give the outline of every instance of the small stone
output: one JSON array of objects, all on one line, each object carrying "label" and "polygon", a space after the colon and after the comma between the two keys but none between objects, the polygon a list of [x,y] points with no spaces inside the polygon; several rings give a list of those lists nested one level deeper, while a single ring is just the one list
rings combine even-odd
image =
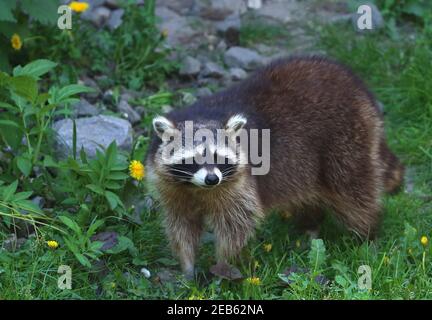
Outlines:
[{"label": "small stone", "polygon": [[188,19],[186,17],[178,15],[177,13],[170,9],[166,7],[156,7],[156,15],[160,18],[158,26],[161,32],[166,32],[167,34],[166,42],[171,46],[176,46],[180,44],[190,43],[192,39],[197,32],[190,27]]},{"label": "small stone", "polygon": [[248,8],[254,9],[257,10],[255,9],[260,9],[262,6],[262,0],[248,0],[247,4]]},{"label": "small stone", "polygon": [[183,61],[182,66],[180,69],[179,74],[182,76],[195,76],[200,72],[201,68],[201,62],[198,60],[192,57],[188,56]]},{"label": "small stone", "polygon": [[[111,116],[100,115],[86,118],[80,118],[75,120],[77,131],[77,154],[83,148],[89,158],[94,158],[96,154],[97,149],[107,148],[113,141],[116,141],[118,148],[129,152],[132,146],[132,128],[130,123],[126,120]],[[53,125],[53,129],[56,134],[56,151],[61,158],[65,158],[70,155],[73,148],[73,122],[70,118],[57,121]]]},{"label": "small stone", "polygon": [[118,0],[105,0],[105,4],[108,8],[113,9],[117,9],[119,7],[118,2]]},{"label": "small stone", "polygon": [[141,268],[140,272],[144,275],[145,278],[150,278],[151,276],[151,275],[150,271],[146,268],[142,267],[144,268]]},{"label": "small stone", "polygon": [[204,66],[204,68],[202,72],[202,75],[205,77],[222,78],[225,74],[225,70],[220,66],[217,64],[213,62],[207,62]]},{"label": "small stone", "polygon": [[101,27],[109,20],[111,13],[111,12],[108,8],[101,6],[103,7],[98,7],[93,10],[92,11],[91,18],[91,22],[97,27]]},{"label": "small stone", "polygon": [[241,47],[232,47],[225,52],[224,56],[225,62],[228,66],[233,67],[239,67],[248,70],[250,70],[262,65],[264,60],[263,57],[253,50]]},{"label": "small stone", "polygon": [[8,238],[3,241],[2,248],[6,250],[7,251],[13,252],[19,249],[25,243],[26,239],[24,238],[17,238],[17,236],[14,232],[13,234],[11,234],[9,238]]},{"label": "small stone", "polygon": [[216,49],[222,52],[225,52],[227,50],[228,46],[226,42],[224,41],[226,40],[222,40],[217,44]]},{"label": "small stone", "polygon": [[238,45],[240,41],[240,33],[241,23],[240,16],[237,14],[236,14],[228,16],[225,20],[216,23],[216,29],[218,33],[219,34],[223,36],[230,45]]},{"label": "small stone", "polygon": [[196,93],[196,95],[199,99],[200,98],[212,95],[212,91],[208,88],[206,87],[202,87],[204,88],[199,88]]},{"label": "small stone", "polygon": [[110,16],[107,22],[107,26],[108,26],[110,30],[114,30],[118,28],[122,23],[123,22],[122,18],[124,14],[124,9],[117,9],[112,11]]},{"label": "small stone", "polygon": [[146,113],[146,108],[143,106],[137,106],[136,105],[135,110],[141,117],[144,117]]},{"label": "small stone", "polygon": [[43,197],[37,196],[31,199],[31,201],[37,206],[42,209],[44,207],[45,203],[45,199]]},{"label": "small stone", "polygon": [[86,99],[82,98],[78,102],[72,105],[75,117],[95,116],[99,113],[98,109],[87,101]]},{"label": "small stone", "polygon": [[173,107],[169,105],[163,105],[161,108],[162,113],[165,114],[166,114],[172,111],[173,109]]},{"label": "small stone", "polygon": [[229,73],[230,76],[232,80],[237,81],[245,79],[247,76],[248,75],[246,71],[240,68],[230,68]]},{"label": "small stone", "polygon": [[219,21],[223,20],[227,17],[234,14],[236,15],[240,15],[246,12],[247,10],[246,4],[244,0],[210,0],[210,3],[206,3],[202,2],[199,14],[202,17],[206,19]]},{"label": "small stone", "polygon": [[141,117],[140,116],[129,104],[126,100],[121,100],[117,108],[118,111],[124,115],[125,115],[128,120],[133,124],[135,124],[141,121]]},{"label": "small stone", "polygon": [[113,231],[104,231],[106,232],[101,232],[91,237],[91,240],[94,242],[98,241],[103,243],[102,248],[101,246],[100,250],[105,251],[110,249],[116,246],[119,242],[117,233]]},{"label": "small stone", "polygon": [[86,93],[84,95],[86,98],[92,101],[97,99],[101,93],[100,87],[98,85],[93,79],[86,76],[83,76],[78,82],[78,83],[94,89],[94,92]]}]

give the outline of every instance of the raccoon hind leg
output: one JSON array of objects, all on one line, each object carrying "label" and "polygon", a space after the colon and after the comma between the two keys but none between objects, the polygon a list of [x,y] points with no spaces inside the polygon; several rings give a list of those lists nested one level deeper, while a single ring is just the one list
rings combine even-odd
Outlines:
[{"label": "raccoon hind leg", "polygon": [[380,145],[380,157],[382,162],[384,166],[384,187],[386,192],[391,194],[399,191],[403,182],[404,172],[404,168],[397,157],[391,152],[383,138]]}]

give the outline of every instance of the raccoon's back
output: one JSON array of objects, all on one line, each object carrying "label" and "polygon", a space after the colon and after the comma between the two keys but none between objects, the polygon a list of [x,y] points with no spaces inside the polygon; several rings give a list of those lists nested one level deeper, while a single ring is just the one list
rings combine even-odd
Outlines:
[{"label": "raccoon's back", "polygon": [[246,103],[242,104],[248,119],[252,118],[251,125],[260,128],[269,128],[271,132],[271,162],[269,175],[257,176],[258,184],[262,192],[264,202],[272,203],[283,197],[290,197],[306,201],[317,196],[328,183],[326,175],[328,165],[335,161],[345,161],[347,167],[351,167],[352,174],[369,174],[370,169],[365,164],[370,162],[368,158],[376,140],[381,138],[382,122],[374,98],[360,79],[355,76],[349,69],[337,63],[322,57],[301,57],[276,61],[256,74],[237,89],[237,94],[242,96]]}]

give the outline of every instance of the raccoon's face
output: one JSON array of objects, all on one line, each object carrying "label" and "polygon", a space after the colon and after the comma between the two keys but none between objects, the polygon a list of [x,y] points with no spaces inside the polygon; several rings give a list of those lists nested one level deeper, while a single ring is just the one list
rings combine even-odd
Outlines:
[{"label": "raccoon's face", "polygon": [[161,140],[155,159],[155,163],[157,168],[156,173],[163,176],[173,182],[191,184],[203,188],[211,188],[226,182],[234,180],[244,166],[246,156],[242,151],[238,138],[247,120],[242,115],[236,115],[229,118],[225,123],[216,121],[187,121],[175,123],[164,117],[158,115],[153,121],[154,130]]}]

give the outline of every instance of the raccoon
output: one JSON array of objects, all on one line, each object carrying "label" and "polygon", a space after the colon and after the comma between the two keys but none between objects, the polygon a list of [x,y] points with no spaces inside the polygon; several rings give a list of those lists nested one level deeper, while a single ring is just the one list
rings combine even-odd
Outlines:
[{"label": "raccoon", "polygon": [[[376,100],[361,80],[346,67],[328,58],[316,56],[280,58],[259,70],[247,79],[223,91],[201,99],[189,107],[175,110],[164,116],[156,116],[153,121],[154,132],[146,163],[149,177],[159,193],[161,203],[165,211],[165,227],[173,250],[179,257],[184,273],[191,277],[194,273],[195,257],[203,227],[207,223],[213,228],[216,240],[216,255],[218,262],[228,262],[238,254],[252,236],[257,225],[271,209],[292,214],[301,228],[315,234],[324,218],[324,212],[330,212],[350,230],[366,239],[376,233],[380,217],[380,196],[385,192],[394,192],[401,185],[404,168],[386,144],[382,118]],[[250,172],[258,166],[247,162],[250,158],[244,143],[238,143],[241,132],[250,133],[253,129],[270,131],[268,158],[270,166],[266,174],[255,175]],[[212,141],[194,141],[187,146],[185,131],[188,121],[194,123],[188,127],[195,133],[200,129],[206,129],[214,136],[221,131],[225,134],[225,147]],[[197,161],[204,156],[219,160],[212,163]],[[258,144],[265,142],[260,135]]]}]

